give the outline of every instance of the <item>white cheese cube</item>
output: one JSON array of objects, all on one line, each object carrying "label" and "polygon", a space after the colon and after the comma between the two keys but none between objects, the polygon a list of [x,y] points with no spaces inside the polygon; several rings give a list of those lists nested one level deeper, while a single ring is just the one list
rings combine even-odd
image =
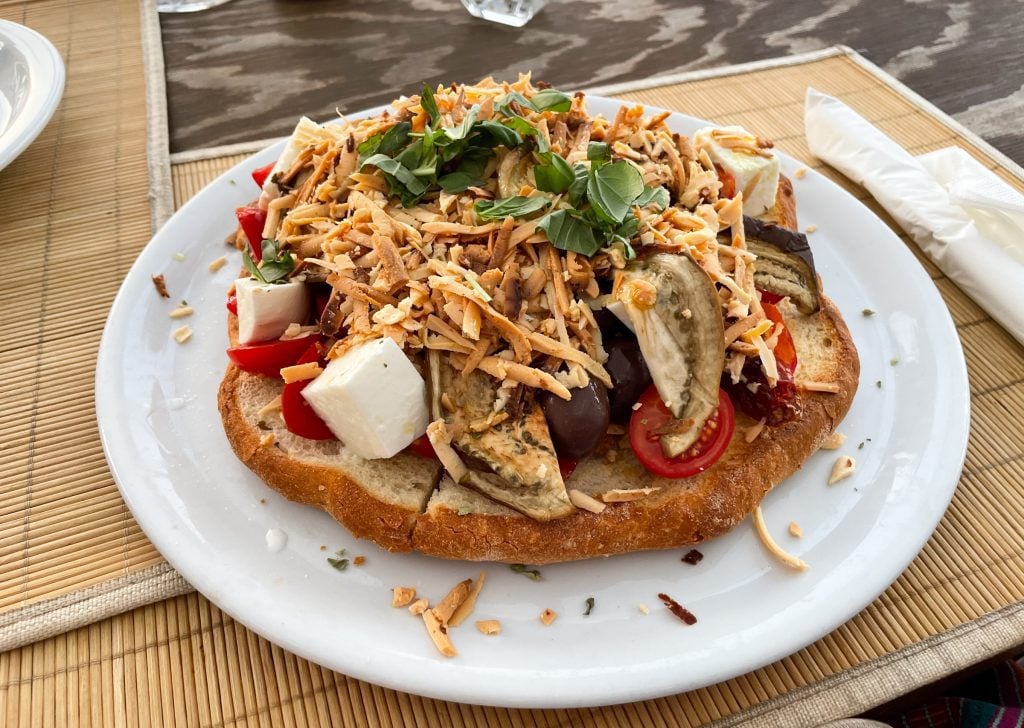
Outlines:
[{"label": "white cheese cube", "polygon": [[309,144],[325,138],[330,138],[330,130],[306,117],[302,116],[297,123],[290,137],[286,140],[284,148],[274,166],[264,182],[258,204],[260,208],[266,210],[268,202],[277,197],[279,192],[277,184],[273,181],[274,175],[289,170],[301,153]]},{"label": "white cheese cube", "polygon": [[743,192],[743,213],[752,216],[760,215],[773,208],[776,197],[781,164],[771,149],[760,149],[760,153],[749,152],[744,149],[757,149],[757,137],[738,126],[729,126],[716,129],[708,127],[696,131],[693,140],[696,148],[705,150],[712,161],[734,176],[736,192]]},{"label": "white cheese cube", "polygon": [[429,421],[425,382],[415,367],[392,339],[384,338],[364,343],[351,349],[340,357],[331,361],[321,374],[302,390],[302,394],[314,410],[350,451],[366,459],[389,458],[400,452],[425,432]]},{"label": "white cheese cube", "polygon": [[304,323],[309,309],[309,299],[305,284],[300,282],[265,284],[251,278],[243,278],[235,281],[237,305],[239,343],[244,344],[275,339],[282,335],[290,323]]},{"label": "white cheese cube", "polygon": [[612,300],[604,307],[617,318],[625,326],[635,334],[635,328],[624,303],[617,300]]}]

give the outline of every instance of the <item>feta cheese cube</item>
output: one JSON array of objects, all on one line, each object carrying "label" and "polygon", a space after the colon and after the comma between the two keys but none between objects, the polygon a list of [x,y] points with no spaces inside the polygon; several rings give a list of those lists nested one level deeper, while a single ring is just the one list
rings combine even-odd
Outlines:
[{"label": "feta cheese cube", "polygon": [[[760,154],[745,152],[744,147],[757,149],[757,137],[738,126],[729,126],[716,129],[708,127],[696,131],[693,140],[696,148],[705,150],[712,161],[734,176],[736,191],[744,193],[743,206],[744,214],[755,216],[763,214],[772,208],[776,199],[780,169],[780,161],[770,149],[762,149]],[[740,142],[734,148],[723,143],[723,136]]]},{"label": "feta cheese cube", "polygon": [[292,322],[304,323],[309,307],[308,294],[304,283],[296,282],[265,284],[251,278],[243,278],[235,281],[239,330],[238,337],[240,345],[279,338]]},{"label": "feta cheese cube", "polygon": [[364,343],[351,349],[340,357],[331,361],[321,374],[302,390],[302,394],[314,410],[350,451],[366,459],[391,458],[425,433],[429,420],[425,382],[415,367],[392,339],[384,338]]}]

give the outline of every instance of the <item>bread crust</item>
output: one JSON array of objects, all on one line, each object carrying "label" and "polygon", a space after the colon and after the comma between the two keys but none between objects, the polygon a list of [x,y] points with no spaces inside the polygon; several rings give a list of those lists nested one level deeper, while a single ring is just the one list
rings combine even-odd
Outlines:
[{"label": "bread crust", "polygon": [[[218,401],[227,436],[237,456],[272,488],[290,499],[323,509],[358,537],[371,540],[389,551],[417,551],[442,558],[543,564],[643,550],[673,548],[700,543],[729,531],[755,508],[769,490],[798,469],[815,452],[847,412],[857,388],[860,362],[848,330],[832,301],[822,295],[822,309],[800,327],[814,329],[816,339],[828,341],[829,380],[840,387],[837,394],[802,391],[802,415],[798,419],[766,430],[750,444],[744,441],[743,432],[753,422],[738,412],[736,433],[724,457],[708,471],[688,479],[669,480],[652,477],[627,450],[613,464],[594,457],[586,459],[567,487],[580,477],[609,484],[606,489],[625,487],[656,487],[661,489],[639,501],[611,504],[600,515],[581,511],[556,521],[540,523],[517,514],[471,513],[463,515],[448,507],[411,508],[384,501],[373,492],[373,483],[361,483],[342,468],[296,459],[267,437],[276,430],[261,430],[252,417],[246,419],[240,397],[244,378],[255,377],[230,365],[221,384]],[[422,460],[422,468],[437,468],[431,461]]]}]

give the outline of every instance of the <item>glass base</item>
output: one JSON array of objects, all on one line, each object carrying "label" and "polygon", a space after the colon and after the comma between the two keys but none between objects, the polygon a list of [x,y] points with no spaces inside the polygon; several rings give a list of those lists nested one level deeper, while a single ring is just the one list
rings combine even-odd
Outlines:
[{"label": "glass base", "polygon": [[157,9],[159,13],[187,13],[205,10],[222,5],[231,0],[158,0],[157,5]]},{"label": "glass base", "polygon": [[546,4],[547,0],[461,0],[465,8],[474,16],[482,19],[515,27],[522,27],[534,17]]}]

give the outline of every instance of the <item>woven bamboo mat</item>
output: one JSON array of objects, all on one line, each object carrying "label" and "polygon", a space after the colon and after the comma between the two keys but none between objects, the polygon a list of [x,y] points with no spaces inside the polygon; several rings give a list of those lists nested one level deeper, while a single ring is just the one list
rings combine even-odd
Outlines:
[{"label": "woven bamboo mat", "polygon": [[[132,0],[35,0],[31,2],[0,2],[0,16],[39,30],[52,41],[66,61],[66,93],[45,132],[0,175],[4,190],[0,197],[0,308],[17,333],[0,344],[0,433],[0,643],[10,643],[12,631],[54,616],[53,607],[98,618],[143,602],[123,595],[137,592],[148,579],[175,577],[129,515],[107,468],[97,436],[93,403],[94,361],[108,308],[126,271],[151,235],[147,135],[146,81],[141,42],[140,3]],[[88,601],[110,594],[105,606]]]},{"label": "woven bamboo mat", "polygon": [[[533,711],[490,709],[434,701],[378,688],[313,665],[261,639],[196,594],[171,598],[0,655],[0,724],[110,725],[114,724],[261,725],[654,725],[685,726],[752,719],[759,725],[801,725],[862,710],[1024,639],[1024,481],[1024,350],[931,265],[923,260],[952,311],[968,361],[974,403],[972,433],[963,478],[951,508],[923,552],[893,586],[853,620],[799,653],[742,677],[690,693],[629,705],[587,710]],[[6,401],[23,403],[5,412],[5,428],[20,428],[18,437],[2,451],[5,511],[21,514],[16,527],[0,521],[7,603],[51,596],[74,582],[65,574],[130,574],[157,560],[122,507],[103,467],[81,465],[98,452],[91,416],[91,375],[76,390],[63,379],[44,393],[40,368],[72,353],[84,370],[95,351],[96,333],[53,340],[62,301],[51,293],[45,310],[29,284],[12,293],[4,285],[0,297],[34,316],[35,343],[2,352],[3,387],[20,377]],[[958,143],[993,168],[1000,160],[929,113],[850,55],[840,54],[801,63],[621,93],[625,97],[728,123],[740,123],[776,140],[780,148],[814,166],[802,138],[802,97],[807,84],[844,99],[915,153]],[[184,162],[173,169],[175,204],[181,203],[242,156]],[[136,204],[133,232],[118,234],[124,269],[147,235],[145,207]],[[85,93],[71,73],[64,108],[67,125],[74,119],[71,93]],[[31,403],[53,403],[49,430]],[[825,168],[824,172],[863,200],[863,191]],[[56,549],[48,570],[31,568]],[[1024,182],[1005,169],[999,172],[1020,189]],[[95,303],[97,333],[106,306]],[[35,168],[36,177],[46,180],[52,167]],[[107,300],[118,278],[111,274]],[[126,93],[111,83],[110,93]]]}]

